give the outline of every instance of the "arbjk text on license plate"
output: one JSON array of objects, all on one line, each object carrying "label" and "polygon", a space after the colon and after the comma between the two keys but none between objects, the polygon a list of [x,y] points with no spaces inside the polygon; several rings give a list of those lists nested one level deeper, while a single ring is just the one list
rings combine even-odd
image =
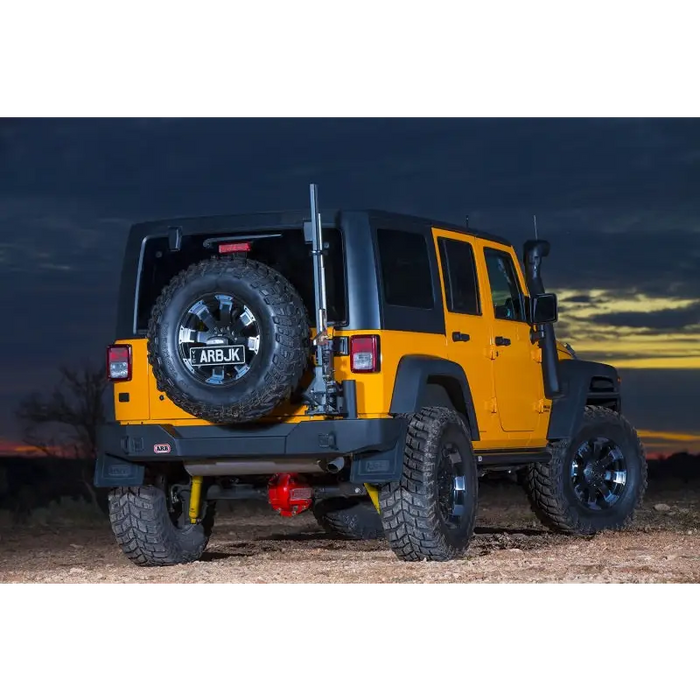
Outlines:
[{"label": "arbjk text on license plate", "polygon": [[239,365],[245,363],[244,345],[234,345],[232,346],[204,347],[191,349],[191,362],[193,366]]}]

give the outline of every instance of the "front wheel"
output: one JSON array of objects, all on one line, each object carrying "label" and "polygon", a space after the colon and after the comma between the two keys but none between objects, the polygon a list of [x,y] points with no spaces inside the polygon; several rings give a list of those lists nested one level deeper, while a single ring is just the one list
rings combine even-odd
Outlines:
[{"label": "front wheel", "polygon": [[635,430],[622,416],[612,410],[601,407],[587,406],[580,429],[572,439],[559,442],[550,447],[552,457],[548,464],[531,465],[526,472],[525,489],[534,512],[542,523],[557,532],[585,535],[590,535],[602,530],[619,530],[628,525],[641,502],[647,486],[647,464],[643,447]]},{"label": "front wheel", "polygon": [[387,484],[380,490],[380,509],[385,535],[394,553],[401,559],[407,561],[446,561],[460,557],[466,552],[473,534],[477,504],[477,472],[470,438],[464,422],[454,410],[441,407],[430,407],[409,416],[403,459],[403,473],[399,482]]},{"label": "front wheel", "polygon": [[213,527],[215,511],[215,502],[202,502],[203,516],[199,523],[193,525],[189,520],[188,513],[189,503],[187,491],[162,480],[157,484],[112,489],[109,496],[109,514],[113,533],[124,554],[134,563],[140,566],[167,566],[194,562],[200,558],[208,543]]}]

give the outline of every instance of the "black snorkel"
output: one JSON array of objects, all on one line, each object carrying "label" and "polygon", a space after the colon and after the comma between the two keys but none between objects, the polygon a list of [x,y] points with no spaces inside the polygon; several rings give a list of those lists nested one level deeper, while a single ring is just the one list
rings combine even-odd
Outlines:
[{"label": "black snorkel", "polygon": [[[536,323],[538,315],[536,311],[538,298],[546,294],[541,275],[541,267],[542,259],[550,253],[550,245],[548,241],[542,240],[528,240],[524,246],[524,262],[527,282],[531,297],[530,310],[530,320],[533,326],[533,341],[537,341],[542,352],[542,364],[545,395],[549,400],[562,395],[558,370],[559,361],[553,324],[552,322]],[[552,316],[556,318],[556,311]]]}]

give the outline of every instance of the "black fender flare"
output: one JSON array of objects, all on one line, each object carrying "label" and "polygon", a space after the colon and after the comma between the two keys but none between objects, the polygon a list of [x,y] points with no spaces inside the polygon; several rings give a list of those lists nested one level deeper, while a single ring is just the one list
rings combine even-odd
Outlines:
[{"label": "black fender flare", "polygon": [[[586,405],[590,403],[601,403],[612,406],[617,412],[621,412],[621,402],[618,371],[613,367],[602,363],[574,359],[560,361],[559,367],[562,395],[553,399],[548,430],[548,441],[569,439],[578,431]],[[595,381],[603,384],[602,390],[596,390]]]},{"label": "black fender flare", "polygon": [[473,442],[481,439],[470,386],[464,370],[459,364],[445,359],[426,355],[407,355],[401,358],[397,370],[389,413],[395,415],[413,413],[426,406],[426,393],[429,384],[437,384],[445,389],[454,408],[465,416]]}]

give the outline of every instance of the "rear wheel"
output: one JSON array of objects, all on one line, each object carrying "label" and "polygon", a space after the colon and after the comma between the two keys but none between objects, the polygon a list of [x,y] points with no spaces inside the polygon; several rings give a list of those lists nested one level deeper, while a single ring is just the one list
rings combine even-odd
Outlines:
[{"label": "rear wheel", "polygon": [[561,441],[551,447],[552,458],[549,464],[531,465],[526,471],[525,488],[534,511],[542,523],[557,532],[587,535],[603,530],[619,530],[629,524],[642,500],[647,486],[647,464],[642,444],[634,428],[619,414],[606,408],[590,406],[585,408],[581,429],[571,440]]},{"label": "rear wheel", "polygon": [[214,502],[202,502],[203,516],[199,523],[193,525],[189,519],[189,490],[160,478],[157,484],[134,487],[124,487],[113,489],[109,496],[109,513],[112,529],[117,541],[125,555],[134,563],[141,566],[165,566],[189,563],[199,560],[207,545],[214,525],[215,507]]},{"label": "rear wheel", "polygon": [[313,506],[313,514],[319,524],[327,533],[341,538],[355,540],[374,540],[383,538],[384,534],[380,516],[370,499],[344,498],[323,499]]},{"label": "rear wheel", "polygon": [[425,408],[409,417],[403,460],[403,474],[400,481],[386,485],[380,490],[380,507],[384,531],[392,549],[399,558],[408,561],[432,560],[445,561],[461,557],[466,551],[473,534],[477,504],[478,481],[472,445],[465,424],[455,411],[444,407]]}]

